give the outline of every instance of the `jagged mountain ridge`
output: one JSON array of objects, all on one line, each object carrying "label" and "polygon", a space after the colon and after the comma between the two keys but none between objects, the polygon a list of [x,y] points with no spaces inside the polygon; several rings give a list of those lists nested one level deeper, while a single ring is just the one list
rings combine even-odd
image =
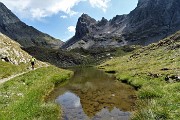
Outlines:
[{"label": "jagged mountain ridge", "polygon": [[48,35],[39,31],[33,27],[31,26],[29,26],[24,23],[15,15],[2,3],[0,1],[0,32],[6,35],[12,39],[16,41],[22,45],[23,47],[27,47],[38,46],[50,48],[56,48],[56,49],[60,47],[63,43],[63,42]]},{"label": "jagged mountain ridge", "polygon": [[73,49],[74,48],[80,47],[87,48],[96,47],[119,46],[135,44],[147,45],[151,43],[156,42],[174,33],[179,30],[180,30],[180,1],[178,0],[139,0],[136,8],[128,14],[126,15],[118,15],[109,21],[104,18],[101,19],[103,20],[97,21],[86,14],[83,14],[78,20],[76,27],[76,31],[75,36],[74,36],[63,45],[63,48]]}]

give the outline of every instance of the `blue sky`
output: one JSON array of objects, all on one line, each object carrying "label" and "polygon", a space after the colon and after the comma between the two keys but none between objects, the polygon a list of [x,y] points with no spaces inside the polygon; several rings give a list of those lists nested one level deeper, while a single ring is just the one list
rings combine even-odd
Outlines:
[{"label": "blue sky", "polygon": [[97,20],[101,20],[102,16],[109,20],[110,19],[117,15],[127,14],[134,9],[137,5],[138,0],[0,0],[3,3],[25,23],[30,26],[32,26],[41,31],[61,40],[65,41],[72,37],[75,33],[75,28],[78,18],[82,15],[80,14],[85,13],[94,18]]}]

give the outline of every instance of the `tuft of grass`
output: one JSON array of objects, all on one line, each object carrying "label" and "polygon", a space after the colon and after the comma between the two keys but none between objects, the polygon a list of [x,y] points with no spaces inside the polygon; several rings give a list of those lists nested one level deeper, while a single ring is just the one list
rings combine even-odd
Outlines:
[{"label": "tuft of grass", "polygon": [[0,86],[0,107],[1,111],[0,112],[0,116],[1,120],[19,120],[30,119],[28,120],[36,119],[40,119],[44,120],[53,119],[53,120],[58,119],[61,117],[61,112],[59,106],[53,103],[46,103],[44,102],[44,98],[52,91],[55,85],[56,84],[65,82],[72,74],[72,72],[65,70],[60,69],[53,66],[48,66],[50,67],[43,67],[25,74],[21,76],[15,78],[1,85]]}]

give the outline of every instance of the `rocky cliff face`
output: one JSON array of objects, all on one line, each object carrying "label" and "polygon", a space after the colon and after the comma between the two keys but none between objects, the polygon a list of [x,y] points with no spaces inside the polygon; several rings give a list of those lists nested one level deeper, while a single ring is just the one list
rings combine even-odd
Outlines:
[{"label": "rocky cliff face", "polygon": [[126,38],[130,39],[130,42],[134,43],[138,42],[146,45],[150,43],[155,42],[161,39],[166,37],[171,34],[175,33],[176,31],[180,30],[180,1],[178,0],[139,0],[139,2],[136,8],[128,15],[128,19],[127,26],[124,30],[124,32],[128,37]]},{"label": "rocky cliff face", "polygon": [[85,14],[82,15],[79,19],[77,23],[75,36],[73,37],[63,45],[63,48],[73,49],[74,48],[80,47],[87,48],[96,47],[119,46],[135,44],[147,45],[151,43],[156,42],[174,33],[179,30],[180,30],[180,1],[178,0],[139,0],[137,7],[127,15],[118,15],[109,21],[104,18],[101,19],[103,20],[97,21],[95,20],[89,16]]},{"label": "rocky cliff face", "polygon": [[50,48],[59,48],[62,44],[63,42],[52,37],[39,31],[31,26],[29,26],[19,20],[4,4],[0,2],[0,32],[6,35],[12,39],[16,41],[22,45],[23,47],[27,47],[38,46]]}]

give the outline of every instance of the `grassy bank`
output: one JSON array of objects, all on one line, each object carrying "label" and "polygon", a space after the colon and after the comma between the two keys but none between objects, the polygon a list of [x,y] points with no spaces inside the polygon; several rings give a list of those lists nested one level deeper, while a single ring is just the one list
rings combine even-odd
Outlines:
[{"label": "grassy bank", "polygon": [[134,113],[134,115],[132,119],[137,120],[167,120],[165,119],[174,120],[178,120],[180,111],[180,82],[179,84],[180,78],[180,39],[180,31],[174,35],[168,38],[163,40],[156,44],[152,44],[148,46],[136,51],[132,54],[117,58],[106,62],[99,66],[99,68],[103,69],[108,72],[114,72],[117,79],[127,83],[137,88],[138,92],[138,96],[137,109]]},{"label": "grassy bank", "polygon": [[6,62],[0,61],[0,79],[2,79],[15,74],[23,72],[29,69],[26,68],[28,68],[28,64],[14,65],[10,63]]},{"label": "grassy bank", "polygon": [[72,73],[72,72],[60,69],[53,66],[49,66],[49,67],[40,68],[36,70],[32,71],[21,76],[15,78],[1,85],[0,86],[0,119],[3,120],[21,120],[30,119],[28,120],[38,119],[45,120],[52,119],[54,120],[59,119],[60,115],[60,111],[59,106],[53,103],[45,103],[44,101],[44,97],[51,91],[52,91],[55,85],[60,84],[68,80]]},{"label": "grassy bank", "polygon": [[[30,62],[28,63],[22,63],[18,65],[13,64],[9,62],[4,62],[0,60],[0,79],[6,78],[12,75],[13,75],[24,72],[31,70],[31,66]],[[39,61],[37,59],[35,66],[35,68],[41,67],[43,66],[47,66],[47,64]]]}]

